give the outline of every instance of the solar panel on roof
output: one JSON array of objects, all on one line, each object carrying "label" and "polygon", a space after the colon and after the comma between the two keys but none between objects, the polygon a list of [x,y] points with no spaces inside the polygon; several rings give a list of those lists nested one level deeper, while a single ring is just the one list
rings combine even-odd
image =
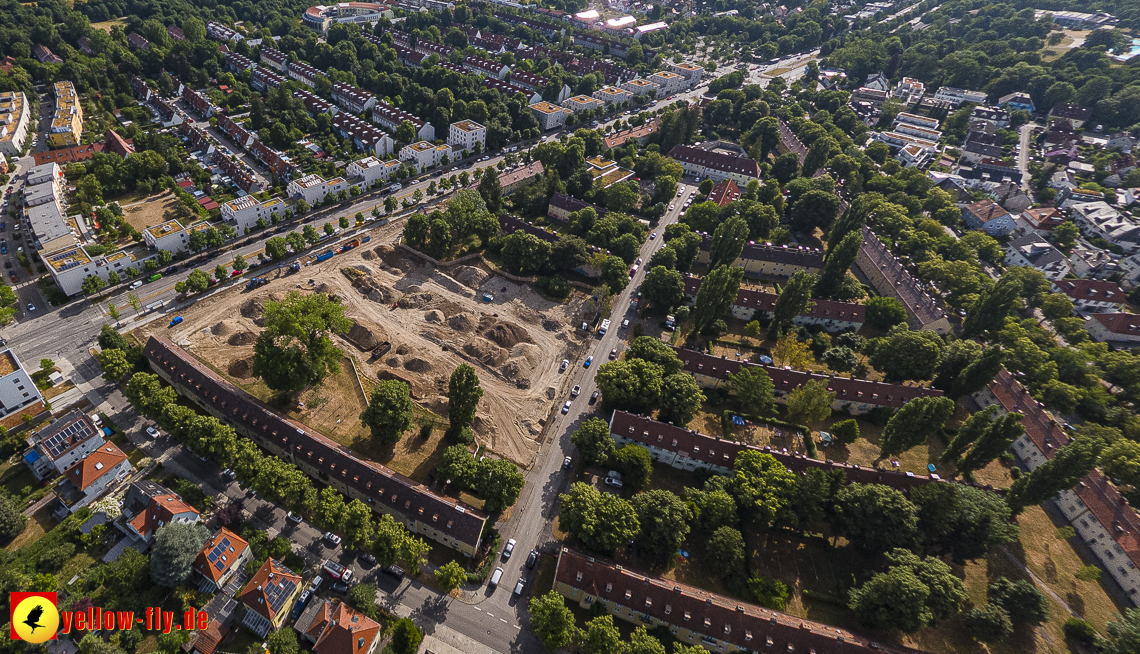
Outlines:
[{"label": "solar panel on roof", "polygon": [[285,601],[292,593],[296,589],[296,585],[291,579],[283,579],[279,585],[272,585],[267,588],[268,602],[271,607],[275,612],[281,609]]},{"label": "solar panel on roof", "polygon": [[215,548],[208,556],[208,562],[214,562],[218,559],[219,555],[219,551]]},{"label": "solar panel on roof", "polygon": [[220,571],[224,570],[225,565],[224,565],[223,561],[219,560],[215,563],[216,570]]}]

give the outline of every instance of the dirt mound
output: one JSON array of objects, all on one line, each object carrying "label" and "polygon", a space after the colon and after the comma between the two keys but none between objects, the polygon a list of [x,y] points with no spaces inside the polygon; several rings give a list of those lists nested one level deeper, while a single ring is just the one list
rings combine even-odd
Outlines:
[{"label": "dirt mound", "polygon": [[386,304],[393,300],[394,294],[391,289],[368,276],[358,276],[353,281],[353,287],[357,289],[362,295],[375,302]]},{"label": "dirt mound", "polygon": [[316,293],[326,294],[330,293],[333,289],[326,283],[322,283],[314,289]]},{"label": "dirt mound", "polygon": [[460,313],[448,319],[448,325],[457,332],[468,333],[474,330],[476,323],[471,314],[465,313]]},{"label": "dirt mound", "polygon": [[252,319],[260,319],[264,312],[264,306],[269,297],[265,295],[251,298],[241,305],[239,309],[241,316]]},{"label": "dirt mound", "polygon": [[243,331],[232,335],[227,341],[228,344],[232,346],[242,346],[251,345],[255,343],[257,339],[257,334],[249,331]]},{"label": "dirt mound", "polygon": [[455,268],[452,272],[452,276],[463,284],[474,289],[478,289],[488,279],[490,275],[482,269],[471,266],[462,266]]},{"label": "dirt mound", "polygon": [[542,320],[542,315],[537,311],[516,301],[514,304],[516,305],[515,312],[521,319],[530,324],[540,324]]},{"label": "dirt mound", "polygon": [[558,321],[551,319],[544,319],[542,322],[542,326],[546,331],[557,332],[562,330],[562,324]]},{"label": "dirt mound", "polygon": [[374,251],[364,250],[362,253],[362,257],[366,260],[374,260],[378,258]]},{"label": "dirt mound", "polygon": [[528,343],[519,343],[510,349],[509,360],[500,371],[508,379],[516,382],[516,386],[523,388],[529,388],[530,380],[542,359],[542,350],[536,345]]},{"label": "dirt mound", "polygon": [[424,317],[426,321],[434,323],[441,324],[444,322],[444,315],[440,311],[434,310],[426,312]]},{"label": "dirt mound", "polygon": [[504,349],[487,340],[480,338],[475,338],[464,345],[463,349],[465,353],[484,364],[490,366],[497,366],[502,364],[508,359],[508,352]]},{"label": "dirt mound", "polygon": [[406,344],[399,344],[395,349],[395,353],[401,355],[406,355],[412,352],[411,347]]},{"label": "dirt mound", "polygon": [[403,297],[398,301],[401,308],[410,308],[417,309],[425,307],[432,302],[434,296],[430,293],[424,292],[412,293]]},{"label": "dirt mound", "polygon": [[436,309],[442,312],[444,316],[449,318],[463,311],[463,306],[453,301],[441,297],[432,302],[427,308]]},{"label": "dirt mound", "polygon": [[386,265],[392,268],[397,269],[396,274],[405,271],[413,270],[419,266],[411,259],[407,257],[400,251],[388,246],[382,245],[377,247],[373,250],[374,254]]},{"label": "dirt mound", "polygon": [[229,320],[223,320],[214,325],[211,329],[212,333],[216,336],[226,336],[235,333],[240,327],[235,321]]},{"label": "dirt mound", "polygon": [[509,348],[514,346],[521,342],[533,342],[526,329],[518,325],[504,321],[500,321],[492,325],[483,332],[484,336],[502,347]]},{"label": "dirt mound", "polygon": [[433,371],[433,366],[427,361],[420,358],[410,358],[405,361],[403,365],[404,368],[411,371],[423,373]]},{"label": "dirt mound", "polygon": [[410,389],[410,394],[412,398],[417,400],[421,399],[421,392],[417,385],[411,381],[402,377],[399,375],[390,371],[382,370],[376,372],[377,379],[382,380],[396,380],[401,381],[408,385]]},{"label": "dirt mound", "polygon": [[393,356],[388,358],[385,362],[389,367],[393,368],[397,368],[401,367],[402,361],[401,356]]},{"label": "dirt mound", "polygon": [[378,325],[357,319],[353,319],[353,326],[345,337],[350,342],[362,351],[367,351],[371,350],[387,339],[385,330]]},{"label": "dirt mound", "polygon": [[252,360],[248,358],[234,360],[229,366],[227,371],[230,376],[237,378],[248,378],[252,376]]}]

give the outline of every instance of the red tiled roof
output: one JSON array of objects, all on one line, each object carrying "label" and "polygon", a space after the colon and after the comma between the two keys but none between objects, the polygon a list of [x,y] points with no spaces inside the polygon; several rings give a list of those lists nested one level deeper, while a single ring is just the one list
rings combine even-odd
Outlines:
[{"label": "red tiled roof", "polygon": [[668,156],[682,163],[691,163],[727,173],[742,174],[751,177],[758,178],[760,173],[757,161],[744,157],[739,157],[721,153],[705,151],[699,148],[681,145],[676,145],[670,151]]},{"label": "red tiled roof", "polygon": [[130,523],[137,533],[145,538],[151,537],[160,527],[171,523],[176,516],[188,513],[199,514],[197,510],[185,503],[177,494],[171,493],[152,497],[145,510],[140,512],[131,518]]},{"label": "red tiled roof", "polygon": [[[312,649],[318,654],[362,654],[368,651],[380,632],[380,625],[363,614],[340,602],[332,609],[327,625]],[[326,600],[326,612],[328,605]]]},{"label": "red tiled roof", "polygon": [[[269,603],[269,594],[266,590],[273,586],[279,587],[288,582],[292,582],[295,589],[301,585],[301,576],[291,570],[273,558],[269,558],[250,579],[237,598],[253,611],[273,622],[277,613]],[[281,610],[288,610],[288,603],[281,604]]]},{"label": "red tiled roof", "polygon": [[193,650],[203,654],[214,654],[221,642],[225,639],[229,632],[229,628],[218,620],[211,620],[207,629],[203,631],[198,632],[197,640],[193,642]]},{"label": "red tiled roof", "polygon": [[135,152],[132,140],[125,139],[113,130],[108,129],[104,137],[105,140],[104,151],[114,153],[124,158]]},{"label": "red tiled roof", "polygon": [[657,132],[659,121],[655,119],[638,127],[615,133],[605,138],[606,146],[610,148],[614,148],[624,144],[631,139],[637,140]]},{"label": "red tiled roof", "polygon": [[1140,565],[1140,516],[1129,506],[1116,488],[1097,470],[1093,470],[1073,490],[1089,510],[1124,551],[1126,556],[1135,564]]},{"label": "red tiled roof", "polygon": [[99,143],[74,146],[63,149],[34,153],[33,157],[36,166],[51,163],[62,165],[73,162],[80,162],[92,159],[95,153],[103,151],[104,144]]},{"label": "red tiled roof", "polygon": [[1140,315],[1129,313],[1095,313],[1090,317],[1098,322],[1111,332],[1118,334],[1133,336],[1140,336]]},{"label": "red tiled roof", "polygon": [[1065,294],[1075,300],[1100,301],[1105,302],[1122,303],[1126,301],[1126,295],[1116,282],[1104,280],[1072,279],[1074,280],[1063,280],[1056,282],[1056,286]]},{"label": "red tiled roof", "polygon": [[709,200],[722,207],[729,203],[737,200],[741,197],[741,193],[737,184],[731,179],[724,179],[714,187],[709,196]]},{"label": "red tiled roof", "polygon": [[66,471],[64,476],[80,490],[84,491],[99,479],[110,472],[129,457],[113,442],[107,441],[84,459]]},{"label": "red tiled roof", "polygon": [[1009,212],[993,201],[988,199],[976,202],[966,207],[966,211],[973,215],[984,224],[1003,216],[1009,215]]},{"label": "red tiled roof", "polygon": [[[814,306],[799,315],[818,319],[822,319],[862,323],[865,318],[865,305],[829,300],[817,299],[812,301]],[[753,309],[759,311],[773,311],[777,298],[777,294],[753,289],[741,288],[733,305]],[[686,294],[695,296],[703,279],[687,274],[684,280]]]},{"label": "red tiled roof", "polygon": [[[216,583],[223,577],[234,564],[240,560],[243,554],[248,547],[248,543],[229,529],[222,527],[207,541],[197,556],[193,566],[196,571]],[[219,551],[213,562],[209,561],[208,556],[227,538],[230,544],[223,551]],[[217,566],[221,562],[221,569]]]}]

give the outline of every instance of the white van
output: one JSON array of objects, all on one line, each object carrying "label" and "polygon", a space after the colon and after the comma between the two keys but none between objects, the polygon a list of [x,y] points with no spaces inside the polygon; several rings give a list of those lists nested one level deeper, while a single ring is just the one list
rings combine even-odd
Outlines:
[{"label": "white van", "polygon": [[492,576],[489,583],[489,588],[493,589],[496,588],[502,577],[504,573],[503,567],[497,567]]}]

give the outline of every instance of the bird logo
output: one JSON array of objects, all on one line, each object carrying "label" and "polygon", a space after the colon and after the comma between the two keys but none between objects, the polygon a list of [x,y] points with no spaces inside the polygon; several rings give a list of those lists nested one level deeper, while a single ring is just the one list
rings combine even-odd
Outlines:
[{"label": "bird logo", "polygon": [[56,603],[56,593],[51,592],[10,593],[11,619],[11,638],[23,640],[30,643],[42,643],[56,638],[60,622],[60,618]]}]

